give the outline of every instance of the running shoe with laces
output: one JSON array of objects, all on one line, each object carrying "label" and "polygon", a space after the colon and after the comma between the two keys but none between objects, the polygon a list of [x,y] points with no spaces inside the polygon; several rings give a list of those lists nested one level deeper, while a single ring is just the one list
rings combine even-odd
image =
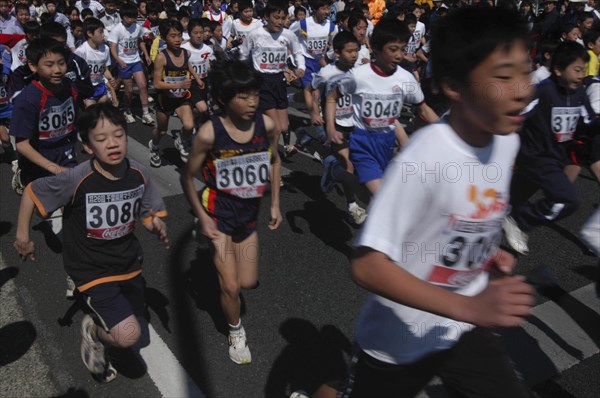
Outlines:
[{"label": "running shoe with laces", "polygon": [[155,121],[154,120],[150,113],[144,113],[142,116],[142,123],[147,125],[154,126]]},{"label": "running shoe with laces", "polygon": [[367,213],[365,209],[362,208],[355,203],[349,205],[348,212],[353,222],[357,225],[361,225],[365,221],[367,217]]},{"label": "running shoe with laces", "polygon": [[80,350],[82,360],[87,369],[93,374],[97,376],[103,374],[107,367],[107,362],[104,353],[104,345],[98,340],[96,326],[92,317],[86,314],[82,319],[81,328],[82,340]]},{"label": "running shoe with laces", "polygon": [[251,354],[247,343],[245,331],[243,327],[240,327],[240,329],[235,331],[230,331],[228,338],[229,348],[229,355],[231,360],[237,364],[247,364],[251,363]]},{"label": "running shoe with laces", "polygon": [[190,148],[191,146],[189,140],[183,139],[180,133],[175,140],[174,144],[177,150],[179,151],[181,160],[184,162],[187,162]]},{"label": "running shoe with laces", "polygon": [[124,112],[125,119],[128,124],[130,124],[135,123],[135,119],[131,111],[128,110]]},{"label": "running shoe with laces", "polygon": [[153,167],[160,167],[162,163],[160,156],[160,152],[159,147],[153,144],[152,140],[150,140],[148,144],[149,149],[150,153],[150,165]]},{"label": "running shoe with laces", "polygon": [[12,163],[12,170],[13,174],[11,182],[11,186],[14,192],[18,194],[20,197],[23,193],[24,189],[24,187],[21,181],[21,170],[18,164],[18,160],[14,160]]},{"label": "running shoe with laces", "polygon": [[66,280],[67,285],[66,292],[66,297],[67,299],[71,299],[74,297],[75,289],[76,291],[76,286],[74,282],[71,277],[67,275]]},{"label": "running shoe with laces", "polygon": [[516,221],[510,216],[506,216],[503,221],[503,227],[507,241],[512,248],[521,254],[526,255],[529,253],[528,242],[528,235],[520,229]]}]

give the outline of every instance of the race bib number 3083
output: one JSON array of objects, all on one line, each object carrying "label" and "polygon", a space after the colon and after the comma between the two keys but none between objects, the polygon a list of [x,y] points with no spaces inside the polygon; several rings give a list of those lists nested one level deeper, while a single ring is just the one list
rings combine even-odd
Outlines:
[{"label": "race bib number 3083", "polygon": [[43,109],[40,114],[38,126],[39,130],[39,140],[59,139],[69,134],[74,131],[75,109],[72,97],[69,97],[66,101],[59,105]]},{"label": "race bib number 3083", "polygon": [[132,232],[135,226],[136,220],[139,216],[141,207],[142,199],[145,189],[144,184],[131,190],[117,192],[99,193],[87,194],[85,199],[86,211],[86,219],[87,237],[96,239],[109,240],[120,238]]},{"label": "race bib number 3083", "polygon": [[254,198],[263,196],[269,178],[270,160],[270,156],[268,152],[258,152],[240,156],[236,156],[224,159],[219,159],[215,161],[216,171],[216,180],[217,188],[222,191],[241,198]]},{"label": "race bib number 3083", "polygon": [[399,115],[401,110],[401,96],[397,94],[382,95],[376,94],[362,94],[361,111],[361,116],[364,123],[366,125],[373,128],[393,128],[396,119]]}]

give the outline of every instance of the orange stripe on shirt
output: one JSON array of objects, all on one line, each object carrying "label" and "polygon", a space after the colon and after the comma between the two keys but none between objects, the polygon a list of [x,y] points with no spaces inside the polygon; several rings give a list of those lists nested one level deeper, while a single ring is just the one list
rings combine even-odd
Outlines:
[{"label": "orange stripe on shirt", "polygon": [[47,218],[48,214],[45,208],[41,202],[37,197],[33,191],[32,189],[32,185],[31,183],[26,186],[25,191],[32,200],[34,203],[38,211],[43,218]]},{"label": "orange stripe on shirt", "polygon": [[162,211],[155,212],[151,212],[151,215],[141,220],[141,223],[144,224],[151,222],[154,217],[160,217],[158,218],[166,217],[168,214],[167,210],[160,210]]},{"label": "orange stripe on shirt", "polygon": [[111,282],[115,282],[127,280],[132,279],[137,276],[141,274],[142,270],[138,268],[138,270],[131,272],[127,274],[110,276],[97,279],[77,287],[80,292],[83,292],[91,288],[100,284]]}]

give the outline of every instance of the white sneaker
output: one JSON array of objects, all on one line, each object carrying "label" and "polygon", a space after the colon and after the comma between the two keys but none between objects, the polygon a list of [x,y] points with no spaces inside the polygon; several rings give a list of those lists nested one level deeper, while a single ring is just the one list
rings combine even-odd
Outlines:
[{"label": "white sneaker", "polygon": [[67,285],[66,294],[66,298],[71,299],[74,297],[74,293],[76,289],[76,286],[74,282],[71,277],[67,275],[66,279]]},{"label": "white sneaker", "polygon": [[142,123],[147,125],[154,126],[155,121],[154,120],[150,114],[151,113],[144,113],[142,116]]},{"label": "white sneaker", "polygon": [[174,142],[175,148],[179,151],[181,160],[187,163],[188,157],[189,156],[190,144],[189,140],[183,139],[180,133],[175,140]]},{"label": "white sneaker", "polygon": [[125,111],[124,114],[126,122],[129,124],[135,123],[135,119],[131,112],[132,111]]},{"label": "white sneaker", "polygon": [[503,221],[503,227],[507,241],[512,248],[521,254],[526,255],[529,253],[528,242],[528,235],[519,228],[517,222],[510,216],[506,216]]},{"label": "white sneaker", "polygon": [[361,225],[365,221],[367,217],[367,213],[365,209],[362,208],[355,203],[354,203],[349,206],[348,212],[351,217],[353,222],[358,225]]},{"label": "white sneaker", "polygon": [[249,348],[247,345],[245,330],[242,326],[238,331],[230,331],[228,338],[229,348],[229,355],[231,360],[237,364],[247,364],[251,363],[251,354]]},{"label": "white sneaker", "polygon": [[82,320],[81,327],[82,340],[80,350],[82,359],[85,365],[90,372],[96,375],[103,373],[106,367],[106,361],[104,353],[104,345],[99,340],[97,336],[97,332],[95,323],[90,315],[85,315]]},{"label": "white sneaker", "polygon": [[13,174],[11,182],[11,186],[14,192],[18,194],[20,196],[22,195],[24,191],[24,187],[21,181],[21,170],[19,166],[18,165],[18,160],[14,160],[12,163],[12,170]]},{"label": "white sneaker", "polygon": [[159,147],[154,145],[151,139],[148,144],[149,149],[150,153],[150,165],[153,167],[159,167],[163,164],[162,163],[160,156],[160,152]]}]

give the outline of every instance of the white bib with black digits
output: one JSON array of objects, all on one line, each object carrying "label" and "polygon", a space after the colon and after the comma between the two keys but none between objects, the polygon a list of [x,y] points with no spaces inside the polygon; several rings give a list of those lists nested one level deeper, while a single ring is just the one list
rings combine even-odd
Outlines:
[{"label": "white bib with black digits", "polygon": [[216,184],[218,189],[231,195],[243,198],[251,198],[262,197],[269,179],[270,163],[270,156],[268,152],[259,152],[222,159],[215,160],[216,176]]},{"label": "white bib with black digits", "polygon": [[344,95],[341,95],[338,97],[336,109],[336,119],[343,119],[347,118],[351,116],[353,112],[352,100],[352,96],[348,94]]},{"label": "white bib with black digits", "polygon": [[130,37],[131,38],[127,38],[123,39],[122,44],[122,50],[125,55],[136,55],[138,52],[138,41],[136,38]]},{"label": "white bib with black digits", "polygon": [[265,71],[281,71],[285,70],[286,66],[287,54],[287,48],[283,47],[261,47],[254,55],[256,58],[256,62],[259,66],[260,70]]},{"label": "white bib with black digits", "polygon": [[40,140],[59,139],[69,134],[74,131],[75,109],[72,97],[70,97],[60,105],[55,106],[43,109],[41,112],[38,125]]},{"label": "white bib with black digits", "polygon": [[208,74],[208,72],[209,60],[208,62],[209,53],[205,53],[201,55],[200,61],[192,61],[191,57],[190,59],[190,63],[192,66],[196,74],[202,79],[206,78]]},{"label": "white bib with black digits", "polygon": [[102,193],[88,193],[85,198],[86,212],[86,221],[87,237],[95,239],[110,240],[120,238],[134,231],[136,220],[139,216],[143,197],[145,189],[145,185],[141,185],[136,188],[126,191]]},{"label": "white bib with black digits", "polygon": [[[174,98],[184,98],[188,95],[189,91],[186,89],[182,88],[179,88],[175,89],[170,89],[168,92],[168,96]],[[164,79],[165,83],[173,84],[180,83],[188,79],[187,76],[165,76]]]},{"label": "white bib with black digits", "polygon": [[319,56],[323,54],[327,50],[328,36],[322,36],[320,37],[310,37],[306,39],[307,51],[310,55]]},{"label": "white bib with black digits", "polygon": [[450,289],[458,289],[467,285],[483,272],[487,271],[491,263],[491,257],[495,254],[500,242],[502,227],[501,229],[502,218],[484,220],[459,216],[451,216],[447,227],[443,235],[445,239],[440,242],[441,246],[435,250],[439,253],[438,263],[434,264],[427,280],[432,283]]},{"label": "white bib with black digits", "polygon": [[551,118],[552,128],[557,142],[564,142],[572,140],[582,110],[578,107],[552,107]]},{"label": "white bib with black digits", "polygon": [[103,76],[105,69],[105,63],[101,61],[95,60],[88,60],[88,64],[91,72],[90,75],[90,79],[93,85],[95,86],[103,82]]},{"label": "white bib with black digits", "polygon": [[361,117],[365,125],[374,128],[393,128],[396,118],[400,115],[401,107],[401,95],[395,94],[372,94],[367,93],[362,94],[361,111]]}]

